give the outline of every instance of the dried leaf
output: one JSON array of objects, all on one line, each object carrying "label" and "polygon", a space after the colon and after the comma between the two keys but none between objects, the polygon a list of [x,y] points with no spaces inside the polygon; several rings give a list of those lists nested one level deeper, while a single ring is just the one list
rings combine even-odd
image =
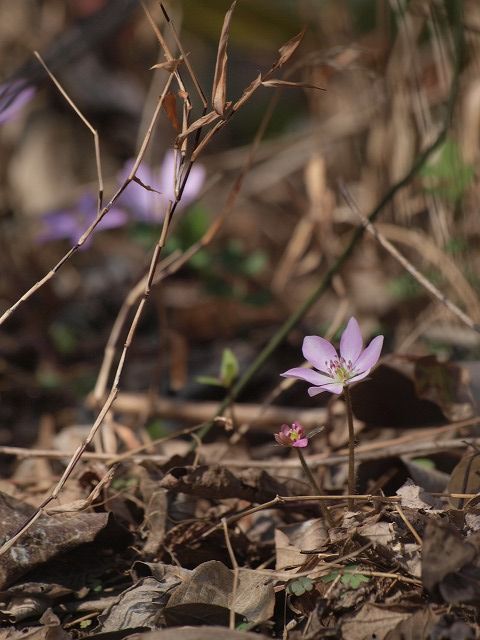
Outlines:
[{"label": "dried leaf", "polygon": [[394,629],[387,634],[385,640],[424,640],[430,637],[430,633],[434,625],[440,619],[433,612],[429,606],[416,612],[412,615],[399,623]]},{"label": "dried leaf", "polygon": [[191,627],[168,629],[131,636],[129,640],[226,640],[269,640],[268,636],[261,634],[245,632],[214,626],[203,626],[200,628],[193,628]]},{"label": "dried leaf", "polygon": [[184,139],[193,132],[202,127],[215,122],[219,118],[219,114],[214,111],[212,111],[202,116],[192,123],[190,125],[187,129],[177,136],[176,145],[179,146]]},{"label": "dried leaf", "polygon": [[234,0],[230,8],[227,12],[225,16],[219,41],[212,92],[212,106],[216,113],[223,118],[225,110],[226,102],[227,68],[227,47],[230,31],[230,26],[232,17],[236,4],[236,0]]},{"label": "dried leaf", "polygon": [[302,494],[300,490],[305,485],[295,481],[280,482],[261,469],[247,469],[234,473],[224,467],[213,465],[203,465],[196,467],[178,467],[173,469],[160,481],[160,486],[171,491],[184,493],[210,499],[240,498],[247,501],[261,503],[273,499],[277,495],[291,495],[295,493],[292,489],[298,489],[298,494]]},{"label": "dried leaf", "polygon": [[416,389],[419,397],[435,402],[442,410],[447,419],[452,421],[466,419],[475,415],[475,409],[473,405],[470,390],[468,385],[470,380],[467,370],[453,363],[439,362],[435,356],[424,356],[415,362],[414,376]]},{"label": "dried leaf", "polygon": [[296,523],[277,528],[275,532],[276,570],[290,566],[301,565],[307,560],[309,556],[300,553],[301,550],[313,550],[320,549],[326,545],[329,541],[328,532],[323,519],[312,519],[300,523]]},{"label": "dried leaf", "polygon": [[234,572],[227,568],[223,563],[216,561],[210,561],[202,564],[193,571],[190,577],[175,589],[164,612],[168,624],[185,624],[192,623],[196,624],[211,617],[220,620],[220,624],[227,624],[231,605],[237,615],[245,617],[247,621],[259,623],[266,621],[273,615],[275,599],[272,583],[266,583],[265,576],[249,569],[240,569],[238,575],[238,582],[234,600],[232,604],[234,579]]},{"label": "dried leaf", "polygon": [[164,607],[168,600],[168,592],[178,584],[180,580],[158,582],[154,577],[144,579],[121,593],[116,602],[105,610],[99,617],[102,633],[112,632],[127,629],[148,628],[153,629],[160,625],[160,620]]},{"label": "dried leaf", "polygon": [[[108,526],[117,527],[108,513],[82,513],[75,515],[41,516],[31,527],[25,535],[6,553],[0,559],[0,589],[4,588],[36,567],[69,550],[93,541]],[[32,506],[17,500],[0,492],[0,542],[2,543],[9,539],[35,510]]]},{"label": "dried leaf", "polygon": [[395,493],[401,498],[401,507],[410,508],[418,510],[430,510],[433,508],[442,508],[443,505],[440,499],[436,499],[430,495],[417,485],[409,478]]},{"label": "dried leaf", "polygon": [[[451,473],[447,486],[448,493],[478,493],[480,490],[480,453],[475,452],[473,453],[466,453],[454,468]],[[450,504],[455,508],[460,509],[464,507],[465,500],[461,498],[449,498]]]},{"label": "dried leaf", "polygon": [[280,68],[289,60],[300,44],[302,40],[305,33],[305,28],[303,30],[284,44],[279,50],[280,55],[277,61],[273,67],[272,66],[272,71]]},{"label": "dried leaf", "polygon": [[175,72],[180,64],[183,63],[183,57],[179,57],[181,58],[168,60],[151,66],[149,70],[158,69],[162,69],[167,71],[171,73]]},{"label": "dried leaf", "polygon": [[367,603],[362,607],[357,615],[349,619],[345,619],[341,625],[342,637],[351,640],[365,640],[371,638],[378,640],[384,640],[389,632],[405,619],[409,617],[410,614],[404,611],[396,611],[392,609],[378,605]]},{"label": "dried leaf", "polygon": [[168,119],[177,133],[181,128],[180,123],[178,119],[177,112],[176,97],[173,92],[168,92],[165,96],[162,106],[168,118]]},{"label": "dried leaf", "polygon": [[453,526],[438,521],[430,520],[427,525],[425,531],[423,545],[422,570],[422,580],[426,589],[432,593],[436,591],[442,581],[450,574],[458,573],[464,566],[473,562],[477,555],[475,547],[463,538]]},{"label": "dried leaf", "polygon": [[314,85],[308,83],[302,82],[287,81],[278,79],[273,79],[271,80],[266,80],[261,82],[262,85],[266,87],[271,87],[275,88],[279,87],[302,88],[321,90],[325,90],[324,88]]}]

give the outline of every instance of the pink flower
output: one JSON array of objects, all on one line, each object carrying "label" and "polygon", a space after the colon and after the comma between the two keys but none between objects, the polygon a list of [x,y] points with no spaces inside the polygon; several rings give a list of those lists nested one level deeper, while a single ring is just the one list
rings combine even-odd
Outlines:
[{"label": "pink flower", "polygon": [[330,342],[318,336],[308,336],[304,338],[302,350],[305,359],[311,362],[317,370],[301,367],[291,369],[280,375],[284,377],[291,377],[304,380],[315,386],[308,387],[308,395],[314,396],[326,391],[335,394],[341,394],[344,386],[349,385],[365,378],[379,359],[383,343],[383,336],[376,336],[364,350],[363,341],[357,320],[353,316],[349,321],[341,337],[340,344],[340,357]]},{"label": "pink flower", "polygon": [[[137,170],[136,175],[142,183],[155,190],[151,191],[133,181],[121,195],[118,201],[119,206],[127,208],[136,219],[148,223],[161,223],[164,217],[166,208],[169,200],[174,201],[175,197],[174,185],[175,181],[175,155],[172,150],[168,150],[165,155],[161,166],[153,168],[143,162]],[[194,164],[191,169],[178,208],[188,206],[199,194],[204,184],[206,172],[205,167],[199,164]],[[125,164],[119,176],[120,184],[126,179],[133,167],[135,160],[130,158]]]},{"label": "pink flower", "polygon": [[303,426],[296,422],[294,422],[291,427],[287,424],[283,424],[279,433],[274,434],[275,439],[278,444],[284,446],[298,447],[302,448],[308,446],[308,438],[305,433]]},{"label": "pink flower", "polygon": [[19,81],[14,81],[13,83],[0,85],[0,125],[15,118],[20,113],[24,106],[30,102],[34,96],[36,92],[35,88]]}]

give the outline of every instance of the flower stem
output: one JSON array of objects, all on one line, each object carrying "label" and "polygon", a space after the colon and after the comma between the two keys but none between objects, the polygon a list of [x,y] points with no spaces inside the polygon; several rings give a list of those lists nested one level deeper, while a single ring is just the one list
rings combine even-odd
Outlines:
[{"label": "flower stem", "polygon": [[[310,483],[315,494],[322,495],[322,492],[313,475],[311,470],[308,465],[302,452],[300,448],[295,448],[304,471]],[[324,518],[330,526],[334,525],[331,515],[323,501],[319,501],[320,509]]]},{"label": "flower stem", "polygon": [[[348,479],[348,492],[350,496],[355,495],[356,491],[355,459],[355,436],[353,422],[353,415],[350,391],[348,385],[344,385],[344,394],[346,406],[349,441]],[[348,504],[349,511],[354,509],[354,499],[349,497]]]}]

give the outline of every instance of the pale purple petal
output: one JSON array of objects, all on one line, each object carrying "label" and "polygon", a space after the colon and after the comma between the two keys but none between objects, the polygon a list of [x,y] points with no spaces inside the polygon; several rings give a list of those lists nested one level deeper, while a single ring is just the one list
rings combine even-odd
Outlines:
[{"label": "pale purple petal", "polygon": [[363,341],[359,325],[357,321],[354,317],[351,317],[345,330],[343,331],[340,342],[340,355],[346,360],[344,361],[355,363],[361,352],[363,347]]},{"label": "pale purple petal", "polygon": [[306,336],[303,341],[302,352],[306,360],[312,363],[319,370],[328,373],[328,364],[330,360],[337,360],[338,358],[337,352],[331,343],[324,339],[318,336]]},{"label": "pale purple petal", "polygon": [[369,375],[371,369],[367,369],[367,370],[359,374],[354,376],[347,381],[346,384],[351,384],[361,380],[365,378]]},{"label": "pale purple petal", "polygon": [[100,222],[96,228],[96,230],[102,230],[118,228],[123,226],[127,223],[128,219],[128,215],[123,209],[112,207],[105,215]]},{"label": "pale purple petal", "polygon": [[307,446],[308,444],[308,438],[302,438],[293,443],[292,444],[293,447],[297,447],[302,448]]},{"label": "pale purple petal", "polygon": [[[170,200],[175,201],[175,167],[176,159],[174,150],[168,150],[165,155],[160,171],[159,183],[161,192]],[[206,171],[202,165],[194,164],[191,169],[180,201],[177,207],[185,207],[197,197],[203,185],[205,179]],[[179,159],[179,155],[177,153],[177,163]]]},{"label": "pale purple petal", "polygon": [[332,383],[330,384],[326,384],[320,387],[308,387],[308,393],[310,397],[312,397],[320,394],[324,392],[329,392],[336,395],[340,395],[343,390],[343,384],[339,383]]},{"label": "pale purple petal", "polygon": [[360,373],[364,371],[370,370],[377,362],[380,356],[381,351],[383,344],[384,336],[376,336],[370,343],[362,353],[355,364],[355,371]]},{"label": "pale purple petal", "polygon": [[160,169],[159,176],[160,191],[165,195],[168,200],[175,201],[175,152],[171,150],[168,150],[165,155]]},{"label": "pale purple petal", "polygon": [[[152,223],[162,221],[165,212],[166,200],[159,195],[156,191],[150,191],[133,180],[126,188],[117,201],[120,206],[129,209],[134,217],[139,220]],[[158,175],[146,164],[142,163],[137,170],[136,176],[143,184],[157,190],[162,191],[157,186]],[[135,163],[135,159],[130,159],[124,165],[118,177],[119,183],[123,183],[130,173]]]},{"label": "pale purple petal", "polygon": [[26,86],[8,103],[11,95],[15,92],[18,82],[15,82],[10,85],[1,85],[0,88],[1,102],[2,102],[8,105],[0,111],[0,125],[16,117],[25,105],[29,103],[36,93],[36,89],[32,86]]},{"label": "pale purple petal", "polygon": [[181,206],[186,206],[191,202],[197,198],[204,184],[206,176],[206,170],[203,165],[195,164],[192,167],[184,189],[181,201]]},{"label": "pale purple petal", "polygon": [[298,368],[293,368],[281,374],[282,377],[291,377],[300,379],[305,380],[310,383],[316,385],[321,385],[329,383],[333,380],[331,377],[323,375],[311,369],[302,367],[296,367]]}]

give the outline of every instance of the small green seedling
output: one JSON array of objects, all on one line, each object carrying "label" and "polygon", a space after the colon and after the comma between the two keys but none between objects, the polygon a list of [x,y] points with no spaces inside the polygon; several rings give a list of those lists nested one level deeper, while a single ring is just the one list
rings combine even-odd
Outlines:
[{"label": "small green seedling", "polygon": [[355,573],[358,569],[357,565],[347,565],[343,571],[338,570],[334,570],[321,578],[324,583],[333,582],[339,575],[341,576],[340,581],[342,585],[349,589],[358,589],[362,583],[366,583],[370,578],[360,573]]},{"label": "small green seedling", "polygon": [[219,375],[218,377],[208,376],[198,376],[196,379],[199,383],[213,386],[217,386],[229,389],[231,387],[238,376],[239,370],[239,364],[235,354],[228,348],[223,350]]},{"label": "small green seedling", "polygon": [[289,583],[287,587],[287,593],[291,595],[300,596],[307,592],[311,591],[313,589],[314,585],[313,581],[307,577],[302,577]]}]

